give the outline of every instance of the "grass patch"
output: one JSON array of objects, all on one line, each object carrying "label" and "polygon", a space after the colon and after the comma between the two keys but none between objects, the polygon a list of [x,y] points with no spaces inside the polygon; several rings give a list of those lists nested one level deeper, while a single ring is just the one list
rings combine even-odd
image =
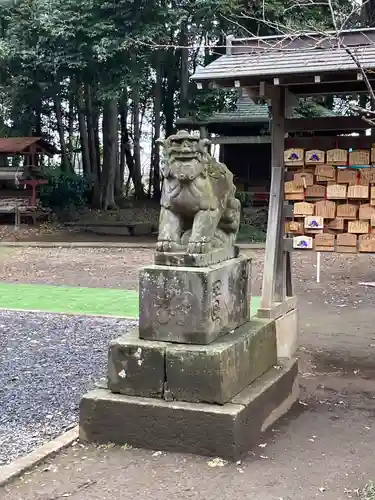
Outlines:
[{"label": "grass patch", "polygon": [[[131,290],[102,288],[69,287],[63,286],[0,283],[0,308],[9,309],[36,310],[46,312],[100,315],[117,316],[124,316],[132,318],[138,318],[139,310],[138,292]],[[260,305],[260,297],[251,297],[251,316],[255,315]]]},{"label": "grass patch", "polygon": [[67,313],[102,315],[117,316],[138,317],[138,292],[130,290],[76,287],[55,286],[49,285],[15,284],[2,283],[0,286],[0,308],[34,310],[38,310],[46,312]]},{"label": "grass patch", "polygon": [[375,484],[374,482],[370,482],[363,490],[361,494],[360,495],[360,500],[375,500]]}]

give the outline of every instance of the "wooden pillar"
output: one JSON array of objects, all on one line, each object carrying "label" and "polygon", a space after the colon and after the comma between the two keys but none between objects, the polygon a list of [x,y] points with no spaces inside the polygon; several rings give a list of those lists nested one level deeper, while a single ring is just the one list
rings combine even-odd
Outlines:
[{"label": "wooden pillar", "polygon": [[223,144],[219,144],[219,162],[224,163],[225,163],[225,145]]},{"label": "wooden pillar", "polygon": [[285,297],[286,281],[286,271],[287,263],[284,257],[284,216],[283,212],[284,198],[284,138],[285,134],[284,130],[285,114],[285,90],[279,87],[273,87],[271,104],[272,124],[271,183],[268,218],[266,245],[264,262],[261,309],[271,309],[275,301],[281,302]]}]

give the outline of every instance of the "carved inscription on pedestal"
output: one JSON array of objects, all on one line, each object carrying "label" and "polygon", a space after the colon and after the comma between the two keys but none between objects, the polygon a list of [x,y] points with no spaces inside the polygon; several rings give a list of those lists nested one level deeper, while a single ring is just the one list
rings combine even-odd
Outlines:
[{"label": "carved inscription on pedestal", "polygon": [[213,298],[211,310],[211,317],[213,321],[217,322],[221,322],[221,316],[222,294],[222,284],[221,280],[217,280],[213,285],[213,293],[212,291]]}]

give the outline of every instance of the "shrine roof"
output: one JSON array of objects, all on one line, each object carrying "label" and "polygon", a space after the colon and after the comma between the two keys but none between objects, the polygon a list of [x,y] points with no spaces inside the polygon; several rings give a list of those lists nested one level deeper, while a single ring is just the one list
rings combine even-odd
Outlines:
[{"label": "shrine roof", "polygon": [[[370,70],[375,69],[375,29],[368,29],[344,31],[337,38],[333,32],[327,32],[324,36],[310,33],[295,35],[243,38],[227,37],[227,53],[204,67],[198,67],[192,79],[198,82],[213,82],[223,86],[233,86],[234,81],[239,81],[242,86],[249,86],[257,84],[261,81],[269,81],[276,78],[280,79],[280,85],[296,85],[291,90],[303,94],[301,86],[308,84],[310,91],[312,86],[324,88],[324,83],[342,83],[344,73],[346,82],[351,82],[353,91],[358,91],[358,87],[365,89],[364,83],[358,75],[362,70]],[[318,81],[313,81],[316,75],[322,76]]]},{"label": "shrine roof", "polygon": [[44,153],[51,156],[58,153],[57,149],[53,145],[49,143],[45,140],[40,137],[9,137],[5,138],[0,138],[0,154],[6,154],[10,155],[17,154],[22,154],[27,153],[30,146],[35,145]]}]

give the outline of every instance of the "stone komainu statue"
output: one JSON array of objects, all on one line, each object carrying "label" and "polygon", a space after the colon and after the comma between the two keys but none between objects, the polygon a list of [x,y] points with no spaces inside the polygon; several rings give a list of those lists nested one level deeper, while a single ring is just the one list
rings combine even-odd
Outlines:
[{"label": "stone komainu statue", "polygon": [[233,247],[239,228],[241,204],[235,197],[235,187],[233,183],[233,175],[225,165],[216,161],[207,151],[207,146],[211,143],[206,139],[201,139],[190,134],[186,131],[179,131],[176,135],[172,135],[165,140],[159,140],[165,151],[165,164],[163,170],[164,182],[162,192],[158,242],[156,248],[158,252],[186,252],[190,254],[208,253],[212,250]]}]

